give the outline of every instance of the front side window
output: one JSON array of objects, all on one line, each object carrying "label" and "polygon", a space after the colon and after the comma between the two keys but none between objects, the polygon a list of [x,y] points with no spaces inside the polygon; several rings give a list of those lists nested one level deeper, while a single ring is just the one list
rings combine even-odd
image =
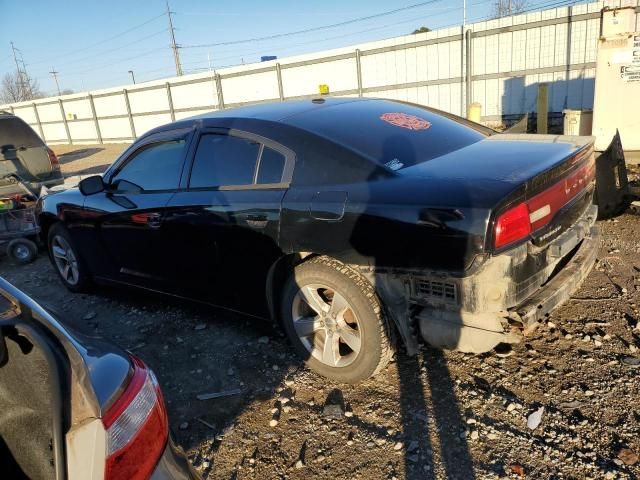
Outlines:
[{"label": "front side window", "polygon": [[118,182],[125,181],[140,187],[143,191],[170,190],[178,188],[186,143],[184,139],[172,141],[155,143],[142,148],[120,168],[111,180],[111,183],[117,186]]},{"label": "front side window", "polygon": [[190,179],[189,188],[198,188],[249,185],[253,184],[256,165],[260,148],[260,143],[254,141],[232,136],[216,134],[205,134],[200,139],[195,156]]}]

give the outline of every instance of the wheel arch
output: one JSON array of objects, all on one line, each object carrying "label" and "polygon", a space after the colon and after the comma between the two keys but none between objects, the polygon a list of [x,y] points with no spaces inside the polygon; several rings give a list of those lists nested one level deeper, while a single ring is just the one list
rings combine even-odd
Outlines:
[{"label": "wheel arch", "polygon": [[270,318],[275,323],[280,323],[281,319],[279,314],[282,292],[285,282],[296,266],[311,258],[319,255],[312,252],[294,252],[280,257],[271,265],[268,271],[265,288],[266,299]]},{"label": "wheel arch", "polygon": [[48,247],[48,240],[49,232],[53,226],[57,223],[62,222],[59,218],[49,213],[42,213],[38,219],[40,230],[39,236],[42,244]]},{"label": "wheel arch", "polygon": [[[385,314],[390,318],[389,324],[395,339],[400,338],[405,346],[409,354],[414,355],[418,349],[418,341],[407,319],[401,318],[407,314],[405,300],[401,285],[393,285],[393,289],[390,284],[396,282],[387,283],[385,275],[377,276],[372,272],[368,273],[359,271],[359,273],[374,289]],[[281,323],[280,312],[282,292],[287,279],[293,272],[295,267],[315,257],[323,256],[345,263],[337,258],[313,252],[295,252],[280,257],[272,264],[268,272],[265,291],[270,319],[275,323]],[[344,264],[352,267],[354,265]]]}]

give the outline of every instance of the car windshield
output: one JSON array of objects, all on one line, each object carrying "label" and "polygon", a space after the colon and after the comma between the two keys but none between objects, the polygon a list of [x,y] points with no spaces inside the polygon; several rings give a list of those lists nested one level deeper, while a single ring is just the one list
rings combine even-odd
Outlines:
[{"label": "car windshield", "polygon": [[290,118],[291,123],[327,138],[363,155],[391,170],[399,170],[424,162],[470,145],[483,139],[496,132],[482,126],[448,114],[405,103],[372,100],[368,101],[348,102],[324,107]]}]

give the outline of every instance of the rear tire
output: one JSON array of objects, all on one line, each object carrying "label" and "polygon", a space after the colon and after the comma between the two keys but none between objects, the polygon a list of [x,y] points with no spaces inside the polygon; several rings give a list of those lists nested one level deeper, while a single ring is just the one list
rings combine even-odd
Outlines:
[{"label": "rear tire", "polygon": [[84,292],[88,290],[92,284],[91,277],[84,261],[78,252],[67,230],[62,224],[59,223],[52,226],[49,232],[47,246],[50,259],[56,272],[62,281],[66,288],[73,292]]},{"label": "rear tire", "polygon": [[15,261],[20,264],[27,264],[34,261],[38,254],[38,247],[34,242],[26,238],[18,238],[20,239],[15,239],[8,243],[7,254]]},{"label": "rear tire", "polygon": [[383,313],[383,309],[372,285],[354,269],[336,260],[326,257],[316,257],[297,266],[284,286],[281,309],[284,327],[295,349],[310,369],[332,380],[347,383],[356,383],[377,374],[387,365],[393,355],[392,331]]}]

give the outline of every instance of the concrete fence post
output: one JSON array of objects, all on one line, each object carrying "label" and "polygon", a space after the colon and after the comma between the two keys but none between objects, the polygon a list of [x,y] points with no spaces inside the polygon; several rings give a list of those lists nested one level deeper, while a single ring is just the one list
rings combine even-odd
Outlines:
[{"label": "concrete fence post", "polygon": [[127,89],[123,89],[123,94],[124,96],[127,113],[129,120],[132,138],[135,140],[136,136],[137,138],[135,127],[133,116],[131,110],[128,93]]},{"label": "concrete fence post", "polygon": [[173,102],[172,100],[171,87],[169,82],[166,82],[166,90],[168,103],[170,112],[171,120],[171,121],[175,121],[175,112]]},{"label": "concrete fence post", "polygon": [[282,75],[280,63],[276,63],[275,67],[277,76],[278,91],[279,95],[280,101],[284,101],[285,98],[284,95],[282,77]]},{"label": "concrete fence post", "polygon": [[220,109],[224,109],[225,107],[223,92],[222,85],[222,80],[220,74],[215,74],[216,89],[217,93],[218,103],[218,108]]},{"label": "concrete fence post", "polygon": [[92,94],[89,94],[88,97],[92,114],[98,142],[103,145],[103,141],[100,129],[98,118],[96,112],[93,96]]},{"label": "concrete fence post", "polygon": [[469,107],[473,100],[472,67],[472,54],[473,50],[472,41],[472,32],[470,28],[466,32],[466,82],[466,110],[467,116],[469,113]]},{"label": "concrete fence post", "polygon": [[69,145],[73,143],[72,140],[69,127],[64,108],[62,99],[58,99],[59,106],[63,121],[68,141]]},{"label": "concrete fence post", "polygon": [[361,64],[361,54],[360,49],[356,49],[355,52],[356,71],[358,96],[361,97],[363,96],[363,90]]},{"label": "concrete fence post", "polygon": [[537,112],[537,134],[548,134],[548,83],[542,83],[538,85]]},{"label": "concrete fence post", "polygon": [[44,133],[42,124],[40,119],[39,114],[36,103],[34,101],[32,104],[36,120],[41,138],[46,144],[46,139]]}]

